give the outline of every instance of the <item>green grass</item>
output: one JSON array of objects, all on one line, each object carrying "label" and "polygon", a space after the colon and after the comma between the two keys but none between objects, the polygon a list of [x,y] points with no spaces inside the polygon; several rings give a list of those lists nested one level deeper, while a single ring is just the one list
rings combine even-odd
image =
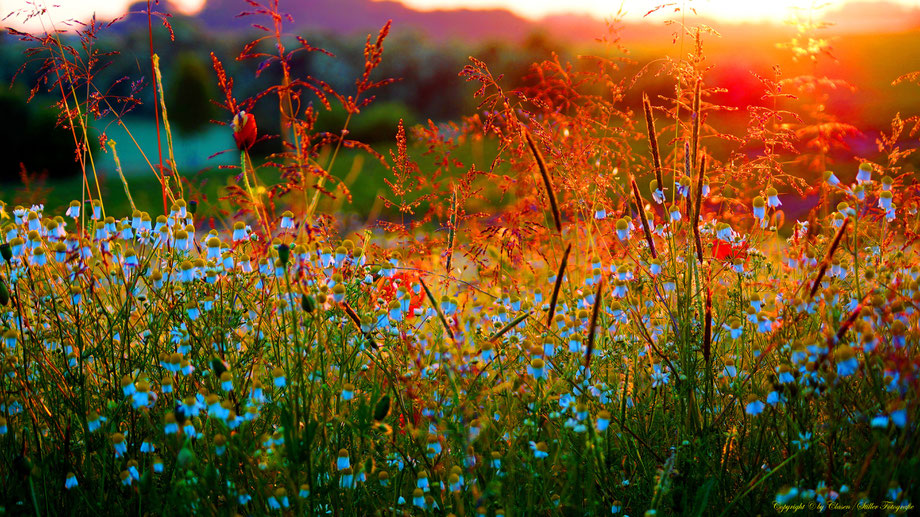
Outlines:
[{"label": "green grass", "polygon": [[[228,128],[217,127],[193,138],[179,137],[175,139],[178,168],[189,192],[187,199],[199,199],[203,210],[217,209],[231,210],[230,203],[218,201],[226,194],[226,186],[234,184],[238,169],[220,169],[221,165],[238,165],[238,152],[234,149],[208,161],[207,156],[233,145]],[[338,190],[335,200],[324,197],[320,209],[366,218],[373,215],[387,219],[395,219],[401,216],[397,210],[387,208],[377,201],[379,196],[388,196],[391,192],[385,181],[394,177],[389,167],[363,150],[342,149],[332,168],[332,175],[342,182],[346,182],[352,197],[350,204]],[[137,209],[151,213],[163,210],[160,185],[144,158],[126,135],[110,132],[109,137],[116,140],[119,159],[126,177]],[[83,178],[78,177],[67,180],[33,182],[28,189],[17,190],[8,201],[11,206],[43,203],[49,212],[63,211],[74,198],[79,200]],[[131,213],[131,208],[121,180],[115,171],[115,161],[110,153],[95,155],[99,181],[107,212],[122,214]],[[453,157],[465,164],[487,169],[494,158],[497,148],[495,143],[478,141],[459,146]],[[147,158],[156,161],[156,131],[153,123],[136,120],[128,122],[134,137],[147,154]],[[409,155],[418,165],[422,175],[430,175],[437,167],[434,156],[425,155],[427,148],[420,144],[410,146]],[[279,171],[270,167],[259,167],[259,179],[266,185],[275,185],[281,181]],[[383,142],[371,146],[391,164],[390,153],[396,150],[396,144]],[[494,209],[504,205],[500,193],[488,189],[486,199]],[[319,163],[328,165],[331,149],[325,149],[318,158]],[[450,177],[455,177],[466,170],[453,168]],[[89,178],[91,189],[95,193],[95,181],[90,172]],[[424,213],[429,204],[423,203],[417,212]],[[414,193],[420,195],[431,192],[430,188]],[[484,209],[486,206],[472,205],[471,209]],[[164,146],[164,156],[168,156]]]},{"label": "green grass", "polygon": [[[177,249],[137,236],[111,235],[91,243],[92,257],[56,253],[58,239],[49,233],[31,254],[22,254],[20,239],[10,242],[0,290],[3,372],[0,382],[0,474],[5,482],[0,509],[37,513],[269,513],[281,505],[298,514],[405,509],[415,514],[523,513],[600,513],[726,514],[795,503],[909,502],[917,496],[917,441],[912,439],[918,312],[909,301],[918,295],[914,260],[883,239],[888,222],[875,216],[857,217],[834,250],[829,227],[815,255],[831,254],[847,275],[829,269],[810,300],[806,294],[819,277],[804,261],[804,246],[782,240],[771,231],[757,232],[740,275],[707,249],[704,263],[698,263],[685,221],[672,226],[653,220],[662,272],[651,270],[652,256],[640,229],[631,230],[622,254],[599,259],[584,252],[594,238],[609,246],[598,222],[567,220],[565,234],[522,252],[530,273],[496,250],[487,261],[508,283],[492,285],[472,267],[472,285],[440,275],[442,248],[400,260],[375,242],[359,239],[265,248],[227,234],[195,237],[201,248]],[[538,259],[541,252],[555,253],[566,240],[575,246],[558,299],[546,296],[558,265]],[[708,243],[715,228],[709,220],[700,229]],[[290,242],[296,230],[279,230],[275,237]],[[211,259],[210,246],[224,254],[220,263]],[[547,310],[558,314],[547,327]],[[596,333],[588,318],[596,310]]]}]

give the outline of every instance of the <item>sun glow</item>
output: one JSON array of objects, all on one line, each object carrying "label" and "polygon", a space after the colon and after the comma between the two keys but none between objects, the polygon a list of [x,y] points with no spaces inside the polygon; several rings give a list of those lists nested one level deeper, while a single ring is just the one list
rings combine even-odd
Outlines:
[{"label": "sun glow", "polygon": [[[676,9],[694,10],[699,15],[725,22],[784,22],[798,11],[806,13],[810,10],[838,7],[857,0],[777,0],[765,1],[743,0],[670,0],[569,0],[562,2],[555,0],[399,0],[408,6],[422,10],[468,8],[472,9],[499,8],[508,9],[523,17],[538,19],[547,15],[571,13],[587,14],[600,18],[611,18],[621,11],[626,19],[635,20],[640,19],[659,6],[664,6],[651,16],[656,18],[673,15]],[[911,6],[920,6],[920,0],[890,0],[890,3]]]},{"label": "sun glow", "polygon": [[[95,14],[99,20],[111,20],[126,13],[128,7],[137,0],[0,0],[0,26],[10,26],[23,30],[35,31],[50,30],[52,21],[58,29],[66,29],[67,26],[56,26],[74,20],[85,21]],[[151,1],[154,10],[163,11],[177,11],[184,14],[195,14],[205,6],[206,0],[171,0],[166,7],[164,0],[160,0],[159,5]],[[39,11],[45,11],[44,16],[32,16]]]}]

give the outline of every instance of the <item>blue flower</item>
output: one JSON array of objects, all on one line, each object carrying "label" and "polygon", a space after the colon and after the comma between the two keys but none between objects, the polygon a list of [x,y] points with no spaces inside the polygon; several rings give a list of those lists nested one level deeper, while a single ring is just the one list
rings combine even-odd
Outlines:
[{"label": "blue flower", "polygon": [[810,441],[812,437],[812,432],[806,432],[804,433],[798,433],[799,439],[791,441],[796,446],[801,450],[808,450],[810,447]]},{"label": "blue flower", "polygon": [[534,454],[534,457],[538,459],[546,458],[548,455],[547,449],[547,445],[545,442],[541,442],[537,443],[533,441],[529,442],[530,447]]},{"label": "blue flower", "polygon": [[782,205],[782,204],[778,197],[778,191],[774,188],[771,187],[766,189],[765,194],[767,197],[767,206],[774,208]]},{"label": "blue flower", "polygon": [[673,222],[677,222],[681,220],[681,213],[679,207],[676,205],[672,205],[672,206],[669,211],[670,215],[670,220]]},{"label": "blue flower", "polygon": [[890,414],[891,421],[899,428],[904,428],[907,424],[907,411],[903,407],[899,407],[891,411]]},{"label": "blue flower", "polygon": [[795,487],[786,487],[777,494],[775,498],[776,503],[783,505],[788,503],[795,499],[799,494],[799,490]]},{"label": "blue flower", "polygon": [[755,218],[760,219],[764,219],[766,215],[765,210],[766,203],[762,196],[758,196],[753,199],[753,214]]},{"label": "blue flower", "polygon": [[595,422],[595,426],[598,432],[604,432],[609,427],[610,423],[610,415],[609,411],[603,410],[599,412]]},{"label": "blue flower", "polygon": [[861,164],[860,163],[856,178],[857,183],[862,184],[871,182],[872,168],[871,164],[865,162]]},{"label": "blue flower", "polygon": [[745,412],[750,415],[757,415],[761,413],[764,409],[765,405],[762,401],[758,400],[756,396],[752,395],[749,398],[745,408]]},{"label": "blue flower", "polygon": [[350,468],[350,461],[348,453],[344,448],[339,451],[337,462],[337,469],[341,471]]},{"label": "blue flower", "polygon": [[851,375],[857,371],[859,367],[859,362],[852,348],[847,345],[841,345],[835,352],[835,358],[837,362],[837,376],[844,377]]},{"label": "blue flower", "polygon": [[883,414],[880,414],[875,417],[871,419],[871,424],[870,422],[871,427],[876,428],[887,428],[889,420],[887,416]]}]

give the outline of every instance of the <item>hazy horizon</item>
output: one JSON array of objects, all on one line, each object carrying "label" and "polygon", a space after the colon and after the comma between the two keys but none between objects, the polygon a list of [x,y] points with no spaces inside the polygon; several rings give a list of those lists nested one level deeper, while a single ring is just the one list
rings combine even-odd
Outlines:
[{"label": "hazy horizon", "polygon": [[[673,15],[678,3],[663,8],[650,16],[644,16],[650,11],[661,5],[661,1],[633,0],[612,1],[602,0],[572,0],[562,3],[551,0],[392,0],[419,11],[463,9],[479,10],[486,9],[502,9],[532,21],[553,15],[588,15],[601,20],[613,17],[620,9],[625,15],[624,20],[633,22],[648,19],[655,21]],[[758,22],[780,24],[796,12],[807,12],[809,5],[822,5],[818,10],[832,12],[853,4],[898,5],[905,9],[920,9],[920,0],[833,0],[819,3],[778,0],[769,3],[759,2],[739,2],[732,0],[705,0],[686,3],[687,12],[693,9],[697,15],[727,24]],[[86,20],[95,13],[99,19],[113,19],[125,13],[128,6],[138,0],[60,0],[49,2],[42,0],[1,0],[0,5],[0,17],[4,26],[34,31],[49,27],[49,18],[56,24],[75,19]],[[194,14],[205,8],[206,0],[171,0],[169,8],[185,14]],[[43,23],[34,17],[24,23],[27,13],[34,12],[36,5],[48,8]],[[886,15],[873,13],[872,20],[857,20],[867,25],[867,30],[873,30],[872,21],[877,22]],[[159,3],[162,9],[167,2],[163,1]],[[241,10],[246,4],[241,0]]]}]

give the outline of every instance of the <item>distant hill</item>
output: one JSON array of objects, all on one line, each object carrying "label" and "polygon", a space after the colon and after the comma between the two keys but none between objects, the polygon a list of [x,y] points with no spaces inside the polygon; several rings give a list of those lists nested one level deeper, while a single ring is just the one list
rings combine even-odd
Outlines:
[{"label": "distant hill", "polygon": [[[292,16],[294,23],[291,28],[317,30],[341,34],[368,33],[380,28],[389,19],[399,31],[416,30],[436,41],[464,40],[469,41],[495,40],[520,41],[537,29],[553,37],[572,42],[589,42],[607,34],[607,22],[587,15],[570,14],[549,16],[538,21],[531,21],[504,9],[466,9],[419,11],[390,0],[281,0],[281,9]],[[826,14],[825,18],[835,24],[830,32],[838,34],[868,32],[885,33],[902,32],[920,28],[920,9],[886,2],[859,2],[847,4]],[[252,10],[243,0],[207,0],[205,7],[195,16],[206,28],[217,31],[238,31],[250,29],[252,23],[265,23],[265,17],[239,17],[240,12]],[[621,35],[632,41],[666,37],[676,30],[676,26],[667,27],[656,20],[647,22],[629,22],[621,25]],[[732,24],[698,19],[694,21],[714,26],[725,36],[749,36],[764,29],[764,24]],[[139,1],[130,9],[141,12],[146,4]],[[773,25],[772,29],[788,31],[787,27]]]},{"label": "distant hill", "polygon": [[[394,27],[399,27],[403,30],[417,30],[438,41],[457,39],[497,39],[520,40],[533,30],[534,23],[503,9],[479,10],[468,9],[433,11],[416,11],[396,1],[348,0],[313,0],[281,1],[281,10],[294,18],[293,27],[341,34],[366,33],[379,29],[389,20],[393,20]],[[225,31],[248,30],[253,23],[265,24],[265,17],[239,17],[240,13],[253,10],[241,0],[208,0],[204,8],[196,16],[208,29]],[[143,10],[139,2],[133,6],[133,10]]]},{"label": "distant hill", "polygon": [[[420,32],[431,40],[445,42],[453,40],[474,41],[500,40],[516,42],[523,40],[535,31],[541,31],[552,37],[573,42],[590,42],[607,34],[607,23],[591,16],[576,14],[552,15],[537,21],[531,21],[504,9],[464,9],[417,11],[393,0],[281,0],[281,10],[293,18],[293,25],[285,21],[285,27],[342,34],[366,34],[382,27],[388,20],[392,20],[395,30]],[[262,16],[239,16],[243,11],[253,11],[243,0],[207,0],[205,7],[195,16],[203,26],[210,30],[228,32],[250,30],[253,23],[265,24],[266,18]],[[625,33],[659,37],[668,35],[674,30],[657,22],[626,23]],[[138,1],[130,7],[130,11],[141,12],[146,9],[146,2]],[[141,23],[141,17],[136,15],[128,23]],[[167,12],[176,12],[166,0]]]}]

